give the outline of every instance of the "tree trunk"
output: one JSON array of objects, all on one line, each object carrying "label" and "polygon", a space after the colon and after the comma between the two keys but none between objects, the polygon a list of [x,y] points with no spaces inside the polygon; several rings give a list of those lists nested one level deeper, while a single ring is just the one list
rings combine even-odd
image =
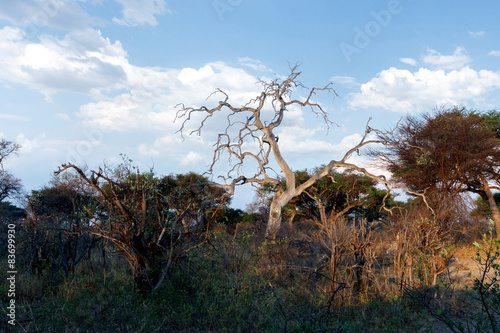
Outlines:
[{"label": "tree trunk", "polygon": [[327,225],[327,216],[325,206],[319,201],[321,200],[316,200],[320,214],[321,225],[322,224],[325,228]]},{"label": "tree trunk", "polygon": [[492,192],[489,186],[487,179],[483,176],[481,176],[481,181],[482,179],[484,191],[486,195],[489,207],[492,213],[492,217],[494,222],[496,231],[497,233],[497,237],[500,237],[500,212],[498,207],[496,203]]},{"label": "tree trunk", "polygon": [[292,191],[286,191],[281,193],[277,193],[273,198],[271,203],[268,221],[266,229],[265,237],[268,239],[275,239],[281,227],[282,221],[282,211],[283,207],[287,205],[294,196]]},{"label": "tree trunk", "polygon": [[273,239],[276,237],[281,226],[282,218],[282,209],[284,205],[282,203],[282,195],[275,195],[271,203],[268,221],[266,229],[265,237],[268,239]]}]

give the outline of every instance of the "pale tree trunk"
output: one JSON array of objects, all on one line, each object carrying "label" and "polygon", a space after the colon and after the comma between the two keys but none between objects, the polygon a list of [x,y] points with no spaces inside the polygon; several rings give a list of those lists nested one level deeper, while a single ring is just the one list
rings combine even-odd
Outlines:
[{"label": "pale tree trunk", "polygon": [[270,145],[275,159],[285,176],[286,184],[286,190],[283,192],[281,188],[275,195],[271,203],[269,217],[265,235],[267,239],[275,239],[281,226],[282,218],[282,210],[290,201],[294,197],[301,193],[297,193],[295,181],[295,174],[288,165],[282,156],[276,138],[272,132],[272,128],[265,128],[264,132],[268,136]]},{"label": "pale tree trunk", "polygon": [[488,204],[489,207],[492,213],[492,217],[494,222],[496,231],[497,233],[497,237],[500,237],[500,212],[496,203],[492,192],[489,186],[487,179],[483,176],[481,176],[481,179],[483,183],[483,188],[487,198]]},{"label": "pale tree trunk", "polygon": [[266,229],[265,237],[269,239],[275,238],[280,228],[281,224],[282,216],[281,212],[282,212],[281,200],[275,196],[271,203],[268,221]]},{"label": "pale tree trunk", "polygon": [[277,193],[273,198],[271,203],[268,221],[266,229],[265,237],[268,239],[275,239],[278,233],[281,226],[282,220],[282,210],[294,196],[292,191],[286,191],[281,193]]}]

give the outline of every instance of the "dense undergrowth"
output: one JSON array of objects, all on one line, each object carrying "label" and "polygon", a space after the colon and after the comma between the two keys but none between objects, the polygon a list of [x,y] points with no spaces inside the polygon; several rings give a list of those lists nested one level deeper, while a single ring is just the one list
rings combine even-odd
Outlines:
[{"label": "dense undergrowth", "polygon": [[[14,332],[433,332],[450,330],[449,321],[457,327],[457,331],[489,331],[487,323],[475,330],[467,330],[467,324],[477,323],[465,309],[478,304],[471,293],[473,289],[457,288],[451,292],[450,281],[444,276],[436,287],[421,286],[399,290],[397,281],[383,278],[382,270],[377,280],[366,284],[361,293],[355,294],[347,269],[338,273],[338,282],[329,279],[323,257],[305,244],[286,237],[277,241],[264,241],[248,222],[239,230],[228,232],[222,227],[213,231],[207,244],[181,258],[161,287],[151,295],[140,294],[136,287],[127,264],[120,256],[109,256],[106,266],[98,256],[87,259],[71,274],[45,271],[42,276],[18,274],[16,326],[6,326],[6,314],[2,315],[2,327]],[[6,290],[0,290],[3,312],[7,305]],[[6,278],[2,270],[2,281]],[[492,302],[498,302],[498,296]]]}]

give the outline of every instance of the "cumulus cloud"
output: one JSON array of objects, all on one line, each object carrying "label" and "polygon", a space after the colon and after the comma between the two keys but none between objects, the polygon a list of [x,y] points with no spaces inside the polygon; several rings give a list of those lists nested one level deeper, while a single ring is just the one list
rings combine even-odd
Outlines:
[{"label": "cumulus cloud", "polygon": [[[57,93],[68,92],[87,95],[92,101],[81,105],[77,115],[87,127],[99,129],[103,133],[114,131],[153,130],[175,132],[181,127],[180,122],[174,123],[179,103],[197,107],[204,105],[208,107],[215,106],[226,97],[220,93],[213,95],[218,87],[230,96],[229,102],[236,106],[244,105],[259,94],[260,90],[257,78],[243,69],[229,66],[222,62],[209,63],[199,68],[185,68],[179,69],[135,66],[129,63],[126,53],[119,41],[112,42],[102,36],[100,31],[91,29],[73,31],[60,39],[49,35],[42,35],[36,43],[26,39],[22,30],[18,28],[4,27],[0,32],[0,80],[7,83],[23,84],[33,89],[37,89],[49,99]],[[149,145],[143,142],[138,151],[158,156],[170,143],[159,141]],[[203,128],[204,135],[212,134],[220,130],[220,123],[226,121],[225,117],[214,116]],[[286,124],[295,125],[303,122],[302,109],[291,107],[287,115]],[[185,129],[186,134],[198,127],[204,115],[192,115]],[[59,119],[68,119],[60,115]]]},{"label": "cumulus cloud", "polygon": [[443,55],[437,51],[429,49],[427,54],[422,57],[422,60],[427,64],[434,68],[446,70],[462,68],[466,63],[472,62],[469,56],[463,53],[464,52],[463,48],[457,47],[452,55]]},{"label": "cumulus cloud", "polygon": [[[415,71],[392,67],[382,71],[369,81],[361,85],[359,92],[349,94],[348,99],[349,106],[353,108],[382,108],[387,110],[403,112],[413,112],[434,107],[474,104],[486,105],[485,95],[489,92],[500,88],[500,72],[485,70],[475,70],[466,65],[473,60],[459,46],[452,55],[443,55],[437,51],[429,49],[427,54],[422,56],[422,61],[431,68],[422,67]],[[414,58],[400,58],[401,62],[414,66],[418,63]],[[497,55],[493,50],[489,55]]]},{"label": "cumulus cloud", "polygon": [[39,90],[48,97],[56,92],[70,92],[90,94],[97,90],[105,90],[115,88],[121,88],[126,81],[124,66],[127,62],[125,58],[126,54],[119,42],[111,43],[109,39],[102,37],[100,31],[92,29],[71,32],[61,39],[48,35],[41,35],[38,43],[28,41],[21,29],[7,26],[0,30],[0,57],[2,61],[0,65],[0,81],[20,83]]},{"label": "cumulus cloud", "polygon": [[494,56],[500,56],[500,50],[494,50],[490,52],[489,51],[489,55]]},{"label": "cumulus cloud", "polygon": [[121,4],[123,8],[122,10],[123,18],[113,18],[113,21],[121,25],[132,26],[144,25],[148,24],[153,26],[158,24],[156,17],[170,12],[167,7],[165,0],[114,0]]},{"label": "cumulus cloud", "polygon": [[[231,67],[222,62],[209,63],[199,68],[184,68],[180,69],[134,66],[129,62],[126,52],[119,41],[112,41],[102,36],[100,31],[94,29],[76,30],[60,38],[48,35],[39,36],[39,43],[28,40],[21,29],[13,27],[4,27],[0,32],[0,82],[23,84],[44,94],[49,101],[56,93],[67,92],[88,95],[93,101],[81,106],[78,114],[86,125],[106,130],[125,131],[131,129],[161,129],[166,130],[177,129],[181,125],[173,123],[176,113],[175,106],[181,103],[192,106],[214,106],[225,96],[221,94],[211,95],[218,87],[228,94],[233,105],[240,106],[258,95],[260,87],[257,83],[258,79],[241,68]],[[301,112],[293,109],[290,113],[296,121],[301,119]],[[204,130],[219,126],[220,122],[216,124],[212,121]],[[193,117],[192,125],[199,126],[199,117]]]},{"label": "cumulus cloud", "polygon": [[314,136],[318,129],[310,129],[297,126],[287,126],[282,128],[279,134],[280,142],[280,150],[284,153],[310,153],[320,151],[329,151],[333,150],[333,145],[328,142],[315,139]]},{"label": "cumulus cloud", "polygon": [[19,83],[40,91],[48,98],[59,92],[69,92],[89,95],[96,100],[81,107],[80,114],[87,123],[101,127],[115,129],[137,128],[147,122],[154,126],[171,125],[175,116],[174,106],[182,102],[200,106],[210,102],[205,99],[218,88],[224,90],[231,98],[231,102],[237,105],[246,102],[258,94],[257,79],[242,69],[228,66],[221,62],[210,63],[197,69],[193,68],[173,69],[135,66],[129,63],[126,52],[119,41],[111,42],[108,38],[104,38],[99,30],[90,29],[74,31],[59,39],[49,35],[41,35],[38,43],[26,40],[24,32],[20,28],[4,27],[0,32],[0,81]]},{"label": "cumulus cloud", "polygon": [[490,90],[500,89],[500,72],[485,70],[478,71],[464,65],[472,60],[462,52],[462,48],[457,48],[452,56],[444,56],[433,50],[423,57],[424,62],[430,65],[434,69],[422,68],[414,72],[393,67],[378,73],[376,77],[361,85],[360,92],[350,94],[348,98],[349,105],[354,108],[382,108],[387,110],[403,112],[412,112],[435,107],[459,105],[466,105],[471,102],[485,105],[484,97]]},{"label": "cumulus cloud", "polygon": [[[130,63],[126,52],[119,41],[111,41],[103,36],[99,30],[92,29],[76,30],[59,38],[43,34],[37,42],[30,41],[20,28],[4,27],[0,32],[0,81],[21,84],[38,90],[49,98],[56,94],[68,92],[87,95],[91,101],[81,105],[77,115],[89,128],[99,130],[100,136],[111,131],[148,133],[135,142],[138,152],[144,156],[163,156],[171,154],[180,166],[199,166],[206,158],[200,151],[200,146],[212,151],[213,136],[219,134],[221,122],[227,121],[224,115],[220,119],[215,116],[204,124],[202,136],[187,136],[184,142],[176,132],[181,126],[180,122],[174,122],[179,103],[197,107],[204,105],[208,107],[216,106],[226,95],[213,93],[218,87],[229,95],[229,102],[236,106],[244,105],[259,94],[261,88],[257,78],[242,68],[232,67],[222,62],[213,62],[197,68],[183,68],[179,69],[135,66]],[[304,123],[303,109],[295,106],[289,106],[283,125],[298,128]],[[299,150],[321,149],[334,150],[334,145],[310,138],[299,145]],[[241,62],[254,70],[267,70],[265,64],[245,57]],[[185,130],[186,134],[200,125],[203,115],[193,115]],[[74,150],[89,146],[89,142],[75,142],[66,145]],[[173,134],[157,138],[153,134],[154,130]],[[38,143],[26,141],[27,149],[33,150]],[[57,119],[68,120],[70,116],[63,114],[56,114]],[[77,153],[78,156],[88,157],[88,152]],[[183,152],[191,152],[184,155],[178,153],[181,146]],[[99,143],[90,142],[91,150]]]},{"label": "cumulus cloud", "polygon": [[[144,128],[159,129],[178,129],[181,124],[174,122],[179,103],[197,107],[205,106],[212,107],[224,96],[220,94],[211,95],[218,87],[230,95],[230,102],[237,106],[245,103],[257,95],[256,78],[245,72],[244,70],[228,66],[223,63],[218,62],[208,64],[198,69],[190,68],[176,69],[144,68],[127,65],[127,91],[111,97],[101,96],[98,101],[81,106],[79,114],[87,124],[121,131]],[[187,126],[199,126],[200,115],[193,115],[192,120]],[[220,126],[220,120],[207,123],[205,130],[210,130],[211,126]],[[187,128],[186,133],[189,133],[192,128]]]}]

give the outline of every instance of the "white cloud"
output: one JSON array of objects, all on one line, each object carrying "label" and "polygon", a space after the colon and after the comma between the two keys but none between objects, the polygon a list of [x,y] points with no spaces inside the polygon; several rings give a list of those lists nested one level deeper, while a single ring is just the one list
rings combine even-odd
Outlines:
[{"label": "white cloud", "polygon": [[16,138],[15,142],[21,145],[20,152],[21,155],[28,154],[35,152],[48,151],[59,151],[74,143],[61,140],[48,139],[46,134],[42,133],[35,137],[30,139],[23,133],[19,133]]},{"label": "white cloud", "polygon": [[[459,47],[454,51],[453,55],[442,55],[437,51],[429,49],[427,54],[422,56],[422,60],[433,68],[422,68],[414,72],[393,67],[378,73],[376,77],[361,85],[360,92],[349,94],[348,99],[349,105],[354,108],[382,108],[387,110],[403,112],[413,112],[436,107],[444,107],[458,105],[476,104],[486,106],[487,102],[484,96],[489,92],[500,88],[500,72],[485,70],[475,70],[465,65],[472,61],[468,55],[464,54],[464,50]],[[417,62],[411,58],[401,58],[400,61],[414,66]]]},{"label": "white cloud", "polygon": [[316,134],[324,131],[324,128],[309,129],[297,126],[284,126],[279,134],[280,150],[285,153],[294,153],[298,154],[311,153],[344,153],[359,143],[362,137],[357,133],[344,137],[341,142],[335,144],[325,140],[320,140],[315,137]]},{"label": "white cloud", "polygon": [[198,70],[191,68],[183,68],[180,72],[177,77],[181,83],[185,85],[192,86],[199,85],[200,81],[208,79],[214,76],[215,72],[211,66],[206,65]]},{"label": "white cloud", "polygon": [[[241,69],[231,67],[219,62],[205,65],[199,69],[187,68],[180,69],[142,68],[129,65],[124,68],[128,80],[126,92],[112,97],[100,96],[98,101],[81,106],[79,114],[89,125],[109,128],[113,130],[144,129],[177,129],[181,126],[179,122],[174,124],[177,110],[176,105],[184,103],[188,106],[203,106],[214,107],[220,98],[224,98],[221,94],[213,95],[207,99],[217,88],[224,90],[230,97],[230,102],[238,106],[247,102],[258,94],[256,82],[258,80]],[[189,126],[199,126],[200,116],[193,116]],[[220,122],[213,121],[206,125],[205,131],[214,126],[220,126]]]},{"label": "white cloud", "polygon": [[202,150],[212,152],[213,149],[212,142],[206,143],[203,136],[186,136],[183,140],[179,134],[169,130],[169,134],[158,137],[151,143],[141,143],[138,148],[140,154],[146,156],[169,156],[169,159],[174,160],[180,160],[179,156],[184,154],[188,151],[198,151]]},{"label": "white cloud", "polygon": [[[0,119],[12,120],[19,121],[29,121],[29,118],[28,118],[21,116],[9,114],[0,113]],[[0,136],[1,138],[1,134]]]},{"label": "white cloud", "polygon": [[416,66],[417,62],[415,59],[411,58],[400,58],[399,60],[404,63],[407,64],[411,65],[412,66]]},{"label": "white cloud", "polygon": [[113,21],[121,25],[132,26],[143,25],[148,24],[153,26],[158,24],[156,16],[171,12],[167,8],[165,0],[114,0],[121,4],[123,8],[122,10],[123,18],[113,18]]},{"label": "white cloud", "polygon": [[459,47],[454,51],[453,55],[443,55],[437,51],[429,49],[427,55],[422,56],[422,60],[427,64],[431,65],[433,68],[446,70],[462,68],[466,63],[472,62],[469,56],[463,53],[464,50]]},{"label": "white cloud", "polygon": [[494,50],[490,52],[489,51],[489,55],[494,56],[500,56],[500,50]]},{"label": "white cloud", "polygon": [[25,26],[27,33],[35,35],[40,27],[46,26],[66,30],[79,29],[87,27],[91,24],[99,24],[103,23],[99,19],[92,17],[77,4],[77,1],[51,0],[23,0],[21,1],[0,1],[0,19],[5,19],[18,26]]},{"label": "white cloud", "polygon": [[344,76],[334,76],[330,78],[330,80],[331,82],[345,85],[356,85],[357,83],[355,78],[354,77]]},{"label": "white cloud", "polygon": [[0,77],[1,81],[20,83],[39,90],[48,97],[58,92],[71,92],[87,94],[91,94],[97,91],[123,88],[127,78],[125,70],[129,65],[126,59],[126,53],[119,42],[111,43],[108,38],[103,38],[98,30],[88,29],[69,33],[62,40],[48,35],[41,35],[39,44],[26,40],[24,32],[18,28],[4,27],[0,32]]},{"label": "white cloud", "polygon": [[152,143],[144,143],[139,145],[138,152],[143,156],[157,158],[161,159],[167,157],[172,166],[176,164],[183,168],[189,167],[193,170],[206,170],[212,161],[212,143],[206,145],[202,137],[196,136],[190,136],[182,140],[180,135],[173,133],[156,138]]},{"label": "white cloud", "polygon": [[139,146],[139,151],[142,155],[149,156],[158,156],[162,154],[168,154],[176,151],[183,143],[183,142],[180,136],[175,134],[170,134],[158,138],[154,140],[153,144],[149,144],[145,143]]},{"label": "white cloud", "polygon": [[451,106],[476,100],[479,102],[483,95],[491,90],[500,88],[500,73],[486,70],[476,71],[468,67],[447,72],[443,70],[433,70],[421,68],[416,72],[412,72],[392,67],[379,73],[376,77],[361,86],[361,91],[349,95],[349,103],[352,108],[382,108],[387,110],[403,112],[411,112],[437,106]]},{"label": "white cloud", "polygon": [[137,129],[143,121],[145,116],[144,112],[140,112],[141,108],[140,102],[134,99],[134,97],[127,93],[111,98],[107,98],[97,102],[94,102],[81,106],[79,115],[84,118],[87,124],[93,127],[104,128],[117,131],[128,129]]},{"label": "white cloud", "polygon": [[[218,87],[226,92],[230,98],[230,103],[239,106],[256,97],[259,91],[258,79],[241,68],[231,67],[221,62],[210,63],[197,69],[193,68],[173,69],[153,67],[138,67],[129,63],[126,52],[119,41],[111,42],[108,38],[104,38],[98,30],[90,29],[73,31],[60,39],[47,35],[42,35],[37,43],[26,40],[23,31],[18,28],[4,27],[0,32],[0,81],[23,84],[42,93],[49,99],[56,93],[67,92],[89,95],[94,101],[81,106],[78,114],[87,125],[105,130],[151,129],[164,130],[179,129],[180,123],[173,124],[176,113],[175,105],[182,103],[191,106],[215,106],[223,95],[219,93],[208,98]],[[301,121],[301,111],[290,110],[291,119]],[[205,126],[204,131],[221,125],[213,121]],[[199,117],[194,117],[189,126],[199,126]]]},{"label": "white cloud", "polygon": [[238,60],[241,65],[247,67],[251,68],[251,69],[264,72],[265,71],[271,71],[271,69],[270,69],[266,66],[259,60],[254,59],[247,57],[243,57],[245,58],[239,58]]},{"label": "white cloud", "polygon": [[183,157],[180,164],[184,167],[193,167],[193,166],[197,167],[201,164],[205,164],[208,165],[211,163],[211,159],[209,160],[208,161],[208,157],[196,152],[192,151],[191,150],[188,154]]},{"label": "white cloud", "polygon": [[474,32],[470,31],[469,34],[472,37],[481,37],[485,35],[485,32],[484,31],[480,31]]},{"label": "white cloud", "polygon": [[341,152],[346,152],[350,149],[359,144],[362,138],[361,134],[356,133],[344,137],[339,144],[335,145],[335,150]]},{"label": "white cloud", "polygon": [[327,151],[331,151],[335,148],[331,143],[315,139],[314,136],[318,129],[310,129],[297,126],[287,126],[282,128],[279,134],[280,151],[284,153],[299,153],[297,154]]}]

